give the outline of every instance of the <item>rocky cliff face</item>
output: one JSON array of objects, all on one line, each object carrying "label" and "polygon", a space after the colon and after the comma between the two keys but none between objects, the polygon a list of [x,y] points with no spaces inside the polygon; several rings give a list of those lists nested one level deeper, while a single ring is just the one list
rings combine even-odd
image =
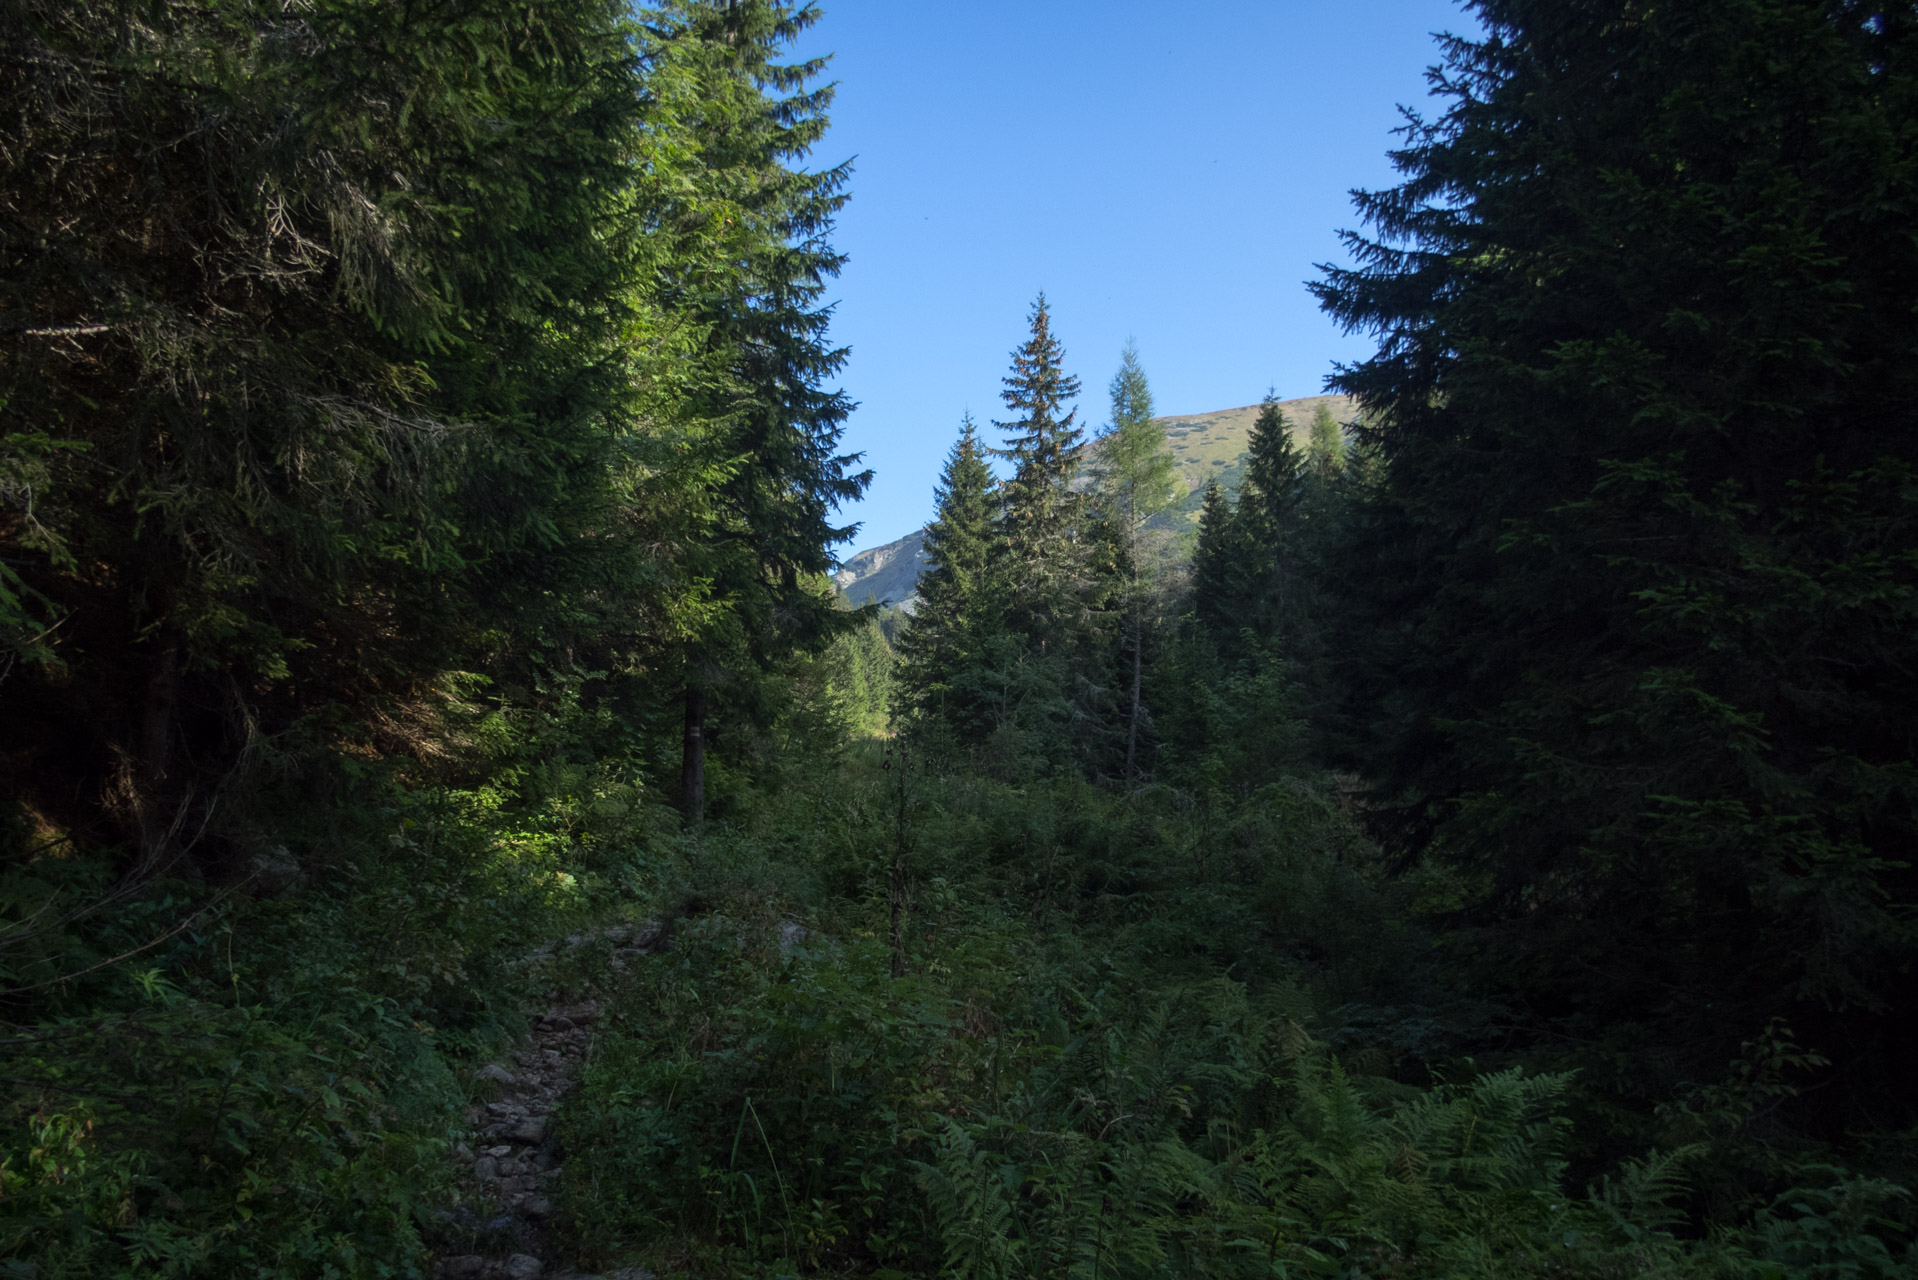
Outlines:
[{"label": "rocky cliff face", "polygon": [[865,604],[869,597],[886,604],[906,606],[910,611],[910,601],[914,600],[918,576],[927,565],[923,549],[925,531],[921,529],[893,542],[860,553],[850,558],[834,577],[835,583],[855,605]]}]

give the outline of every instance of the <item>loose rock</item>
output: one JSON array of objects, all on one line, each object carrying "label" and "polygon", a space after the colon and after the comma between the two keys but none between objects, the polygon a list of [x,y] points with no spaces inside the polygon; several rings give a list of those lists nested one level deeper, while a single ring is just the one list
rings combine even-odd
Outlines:
[{"label": "loose rock", "polygon": [[[467,1110],[467,1124],[485,1141],[456,1144],[455,1155],[465,1170],[469,1198],[446,1213],[447,1220],[505,1234],[493,1250],[509,1239],[517,1250],[510,1258],[460,1255],[439,1260],[438,1275],[458,1280],[653,1280],[650,1271],[625,1267],[605,1277],[589,1277],[570,1269],[556,1275],[544,1270],[545,1233],[555,1212],[548,1181],[560,1175],[559,1154],[552,1141],[552,1113],[572,1084],[575,1067],[586,1056],[592,1024],[604,1015],[600,1003],[587,999],[571,1005],[552,1004],[532,1017],[534,1035],[511,1059],[514,1069],[495,1063],[479,1069],[477,1077],[500,1087],[490,1099],[478,1100]],[[615,969],[620,955],[639,955],[664,944],[664,932],[656,921],[577,937],[560,946],[602,939],[615,943]],[[526,958],[533,964],[559,948],[549,943]]]}]

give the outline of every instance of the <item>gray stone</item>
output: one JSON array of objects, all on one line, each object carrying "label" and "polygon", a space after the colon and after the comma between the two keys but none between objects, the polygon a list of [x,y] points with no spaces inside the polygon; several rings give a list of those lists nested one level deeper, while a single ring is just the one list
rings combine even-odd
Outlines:
[{"label": "gray stone", "polygon": [[549,1218],[553,1212],[553,1205],[545,1195],[531,1194],[521,1203],[521,1212],[531,1219],[538,1221]]},{"label": "gray stone", "polygon": [[496,1158],[489,1156],[485,1156],[477,1159],[474,1170],[474,1176],[476,1181],[483,1183],[492,1181],[498,1176]]},{"label": "gray stone", "polygon": [[266,851],[255,855],[251,861],[251,881],[254,891],[264,896],[277,897],[297,886],[303,877],[299,860],[283,845],[277,845]]},{"label": "gray stone", "polygon": [[528,1116],[505,1135],[514,1142],[530,1145],[536,1145],[542,1142],[546,1135],[548,1124],[548,1116]]},{"label": "gray stone", "polygon": [[495,1157],[501,1157],[510,1156],[513,1152],[513,1146],[506,1144],[500,1144],[486,1149],[485,1154]]},{"label": "gray stone", "polygon": [[476,1074],[479,1079],[493,1081],[509,1086],[517,1082],[514,1075],[498,1064],[488,1064],[480,1069]]},{"label": "gray stone", "polygon": [[464,1163],[472,1163],[475,1159],[475,1153],[465,1142],[461,1142],[456,1145],[454,1155]]},{"label": "gray stone", "polygon": [[516,1254],[508,1259],[501,1273],[508,1280],[536,1280],[544,1273],[544,1264],[539,1258],[527,1254]]}]

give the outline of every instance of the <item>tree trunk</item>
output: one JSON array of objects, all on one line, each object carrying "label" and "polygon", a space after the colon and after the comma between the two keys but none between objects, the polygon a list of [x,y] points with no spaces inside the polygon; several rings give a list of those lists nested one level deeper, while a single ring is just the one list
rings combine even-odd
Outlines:
[{"label": "tree trunk", "polygon": [[1134,657],[1131,708],[1125,766],[1125,775],[1128,780],[1135,776],[1136,746],[1141,709],[1142,663],[1142,626],[1138,611],[1135,607],[1133,614],[1133,653]]},{"label": "tree trunk", "polygon": [[696,823],[703,820],[705,797],[704,768],[704,742],[707,707],[705,692],[690,688],[685,692],[685,704],[681,783],[682,806],[688,819]]},{"label": "tree trunk", "polygon": [[890,975],[896,978],[905,976],[908,967],[905,940],[905,926],[910,890],[905,852],[901,849],[896,855],[888,877]]},{"label": "tree trunk", "polygon": [[172,855],[177,803],[169,777],[173,770],[173,743],[180,684],[180,648],[170,633],[157,638],[157,647],[148,668],[135,749],[119,781],[142,860],[149,865]]},{"label": "tree trunk", "polygon": [[911,767],[909,758],[903,749],[897,754],[895,855],[888,877],[889,919],[889,948],[891,955],[891,975],[896,978],[905,976],[907,969],[905,937],[906,918],[909,907],[910,882],[908,860],[910,833],[908,822],[908,774]]},{"label": "tree trunk", "polygon": [[164,785],[171,771],[173,727],[179,692],[180,662],[178,646],[169,638],[163,639],[149,669],[144,701],[141,730],[141,763],[144,780],[155,791]]}]

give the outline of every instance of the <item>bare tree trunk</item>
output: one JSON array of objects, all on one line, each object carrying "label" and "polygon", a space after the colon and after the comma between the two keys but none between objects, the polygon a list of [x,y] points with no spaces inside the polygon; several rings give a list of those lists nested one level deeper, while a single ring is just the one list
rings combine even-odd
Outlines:
[{"label": "bare tree trunk", "polygon": [[703,820],[705,800],[704,761],[704,743],[707,708],[706,695],[702,690],[688,688],[685,694],[684,728],[682,754],[681,787],[682,804],[687,817],[695,823]]},{"label": "bare tree trunk", "polygon": [[152,663],[145,692],[141,731],[141,771],[148,786],[157,790],[164,785],[171,771],[173,728],[179,693],[180,663],[178,646],[169,638],[161,640],[161,646]]},{"label": "bare tree trunk", "polygon": [[897,753],[895,855],[888,877],[890,971],[894,978],[904,977],[907,971],[905,932],[910,890],[908,859],[910,836],[908,821],[908,774],[911,768],[910,759],[903,747]]},{"label": "bare tree trunk", "polygon": [[155,639],[158,647],[149,664],[136,737],[130,756],[121,766],[118,785],[144,867],[154,865],[178,851],[171,847],[181,815],[169,781],[173,763],[173,745],[180,687],[180,647],[169,632]]},{"label": "bare tree trunk", "polygon": [[1137,607],[1133,611],[1133,653],[1134,657],[1131,708],[1125,764],[1125,775],[1128,780],[1135,776],[1136,747],[1141,710],[1142,664],[1142,624]]},{"label": "bare tree trunk", "polygon": [[896,854],[888,879],[890,973],[896,978],[905,976],[908,966],[905,938],[905,928],[910,888],[905,855],[903,851]]}]

